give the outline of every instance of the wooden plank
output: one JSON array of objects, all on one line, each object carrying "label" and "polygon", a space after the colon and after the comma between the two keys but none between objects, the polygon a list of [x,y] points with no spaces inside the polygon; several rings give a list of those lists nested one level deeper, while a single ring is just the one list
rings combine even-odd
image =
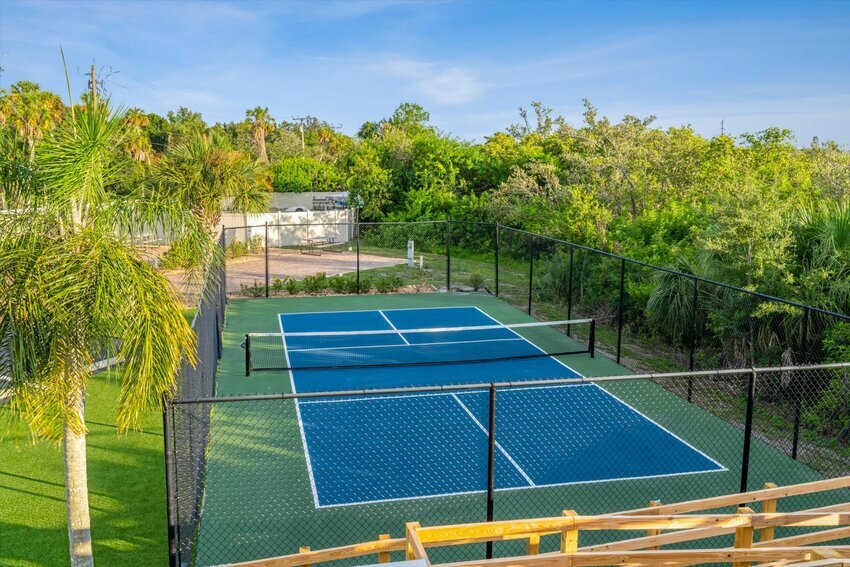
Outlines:
[{"label": "wooden plank", "polygon": [[[737,549],[747,549],[752,548],[754,535],[754,529],[751,525],[739,527],[735,531],[734,542],[733,546]],[[737,561],[733,563],[732,567],[750,567],[751,563],[748,561]],[[738,508],[738,513],[743,515],[752,514],[754,512],[751,508],[745,507]]]},{"label": "wooden plank", "polygon": [[[383,551],[378,553],[378,563],[389,563],[391,560],[391,553],[388,551]],[[380,534],[378,537],[379,540],[382,541],[390,540],[391,539],[389,534]]]},{"label": "wooden plank", "polygon": [[373,555],[382,551],[405,551],[405,538],[390,539],[392,540],[367,542],[327,549],[314,551],[308,553],[287,555],[233,564],[230,567],[294,567],[368,555]]},{"label": "wooden plank", "polygon": [[[850,476],[836,478],[769,489],[759,490],[676,503],[661,506],[656,512],[660,514],[677,514],[688,513],[744,504],[750,504],[773,498],[783,498],[850,487]],[[619,512],[618,515],[641,515],[655,512],[652,507]]]},{"label": "wooden plank", "polygon": [[406,535],[405,539],[406,543],[406,557],[408,560],[417,559],[424,561],[426,565],[431,565],[424,547],[418,535],[417,531],[420,527],[419,522],[409,522],[405,525]]},{"label": "wooden plank", "polygon": [[[303,554],[305,553],[309,553],[311,550],[309,546],[301,546],[299,549],[299,553]],[[312,565],[308,563],[303,565],[305,566],[303,567],[309,567]]]},{"label": "wooden plank", "polygon": [[[578,543],[579,533],[578,529],[571,529],[566,527],[561,531],[560,552],[563,554],[576,552],[578,549]],[[578,515],[575,510],[566,510],[562,512],[562,516],[574,519]],[[573,526],[576,524],[573,521]]]},{"label": "wooden plank", "polygon": [[[777,498],[770,498],[762,501],[761,508],[761,513],[775,513],[777,510]],[[762,542],[773,540],[775,535],[775,528],[771,526],[760,529],[759,541]],[[777,488],[776,484],[768,482],[769,483],[764,483],[763,488],[766,490]]]},{"label": "wooden plank", "polygon": [[580,551],[566,556],[559,553],[550,553],[533,556],[510,557],[475,561],[441,564],[440,567],[583,567],[615,565],[643,565],[660,564],[680,565],[686,562],[703,563],[715,562],[722,563],[746,561],[753,562],[788,560],[812,560],[820,558],[826,553],[835,553],[844,558],[850,558],[850,546],[835,546],[826,548],[812,547],[789,547],[713,550],[700,549],[670,550],[649,550],[618,552],[590,552]]},{"label": "wooden plank", "polygon": [[755,543],[753,547],[784,546],[802,546],[833,541],[841,539],[850,538],[850,526],[828,530],[824,530],[781,538],[768,541],[762,541]]},{"label": "wooden plank", "polygon": [[539,554],[540,540],[540,536],[537,534],[533,534],[528,537],[527,550],[527,555],[535,555]]}]

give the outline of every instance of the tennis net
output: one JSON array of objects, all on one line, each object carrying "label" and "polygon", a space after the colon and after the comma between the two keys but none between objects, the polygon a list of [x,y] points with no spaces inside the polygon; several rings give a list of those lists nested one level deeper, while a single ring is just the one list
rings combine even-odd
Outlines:
[{"label": "tennis net", "polygon": [[275,370],[279,371],[452,364],[458,364],[583,354],[595,355],[595,321],[590,319],[480,326],[333,332],[253,333],[246,334],[244,343],[246,376],[255,371]]}]

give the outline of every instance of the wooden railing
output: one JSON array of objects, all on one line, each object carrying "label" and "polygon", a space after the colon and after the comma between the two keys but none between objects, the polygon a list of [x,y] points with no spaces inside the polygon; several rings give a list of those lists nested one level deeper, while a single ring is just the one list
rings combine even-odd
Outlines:
[{"label": "wooden railing", "polygon": [[[381,563],[389,563],[392,552],[404,552],[406,559],[418,559],[430,565],[427,548],[523,539],[527,542],[525,556],[444,564],[448,567],[546,566],[643,565],[693,565],[709,562],[731,563],[735,567],[748,567],[753,562],[813,567],[843,565],[842,558],[850,558],[850,546],[819,546],[813,545],[850,538],[850,502],[793,512],[776,513],[780,499],[850,487],[850,476],[783,487],[766,484],[764,489],[666,505],[656,501],[644,508],[603,515],[582,516],[569,509],[557,517],[426,527],[416,522],[405,524],[405,538],[392,538],[385,533],[375,541],[314,551],[304,547],[296,554],[236,564],[240,567],[294,567],[372,555]],[[646,536],[579,548],[579,533],[599,530],[625,531],[646,530]],[[664,545],[684,543],[734,533],[734,547],[719,549],[661,549]],[[832,528],[775,539],[775,527]],[[559,551],[540,554],[540,539],[548,536],[558,536]],[[735,514],[708,514],[703,512],[731,506],[737,507]],[[761,504],[759,513],[746,505]]]}]

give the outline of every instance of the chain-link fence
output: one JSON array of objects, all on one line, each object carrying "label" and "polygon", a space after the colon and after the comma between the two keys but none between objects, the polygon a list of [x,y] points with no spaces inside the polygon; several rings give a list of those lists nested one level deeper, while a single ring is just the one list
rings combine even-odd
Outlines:
[{"label": "chain-link fence", "polygon": [[[211,427],[210,407],[200,404],[185,405],[186,411],[179,414],[168,408],[173,401],[166,401],[163,413],[169,542],[170,564],[176,565],[179,552],[191,554],[193,550],[191,545],[177,549],[182,535],[196,530],[196,518],[200,517],[203,505],[204,483],[207,461],[206,457]],[[224,325],[226,296],[224,284],[226,277],[224,263],[215,263],[208,272],[191,325],[197,337],[197,360],[194,365],[184,361],[177,375],[177,389],[173,400],[194,400],[215,396],[216,373],[222,350],[222,333]],[[224,246],[223,234],[219,245]]]},{"label": "chain-link fence", "polygon": [[[850,363],[803,367],[751,369],[384,391],[260,396],[176,401],[168,408],[177,524],[175,545],[180,565],[211,565],[293,553],[305,545],[316,549],[370,539],[382,533],[401,538],[404,522],[416,520],[425,525],[559,515],[566,508],[585,514],[608,513],[644,507],[650,499],[669,503],[759,488],[768,482],[784,485],[850,474],[850,440],[846,421],[850,404]],[[783,512],[846,502],[849,494],[831,492],[783,499]],[[486,551],[484,545],[437,550],[437,560],[482,559]],[[521,541],[495,543],[495,556],[520,553]],[[608,540],[612,534],[588,532],[582,546]],[[203,444],[191,432],[204,431]],[[789,418],[800,413],[799,428]]]},{"label": "chain-link fence", "polygon": [[850,342],[850,317],[765,295],[536,234],[490,223],[458,221],[235,226],[223,230],[227,264],[226,290],[228,294],[255,297],[356,294],[402,292],[468,291],[490,293],[541,320],[592,318],[599,322],[599,350],[634,372],[677,371],[748,366],[788,365],[837,360],[827,345]]}]

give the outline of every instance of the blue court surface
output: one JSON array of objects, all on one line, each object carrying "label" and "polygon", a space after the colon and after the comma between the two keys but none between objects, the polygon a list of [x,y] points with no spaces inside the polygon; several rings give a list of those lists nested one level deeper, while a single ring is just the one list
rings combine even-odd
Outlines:
[{"label": "blue court surface", "polygon": [[[329,507],[483,492],[487,486],[488,420],[488,390],[460,392],[307,399],[296,402],[316,507]],[[569,385],[499,389],[496,418],[496,489],[503,490],[724,471],[722,465],[594,383],[578,383]],[[287,355],[293,367],[310,366],[316,353],[314,337],[308,346],[286,333],[394,330],[398,332],[368,336],[375,344],[364,344],[362,335],[330,335],[321,346],[322,357],[331,352],[380,365],[388,360],[427,362],[438,353],[442,362],[453,352],[462,352],[464,358],[477,359],[476,353],[495,348],[517,355],[541,353],[538,347],[509,329],[468,330],[448,333],[405,334],[406,329],[491,326],[500,324],[475,307],[281,314],[279,318]],[[550,356],[533,358],[436,365],[294,370],[290,372],[294,392],[316,392],[353,389],[581,377],[564,363]]]}]

